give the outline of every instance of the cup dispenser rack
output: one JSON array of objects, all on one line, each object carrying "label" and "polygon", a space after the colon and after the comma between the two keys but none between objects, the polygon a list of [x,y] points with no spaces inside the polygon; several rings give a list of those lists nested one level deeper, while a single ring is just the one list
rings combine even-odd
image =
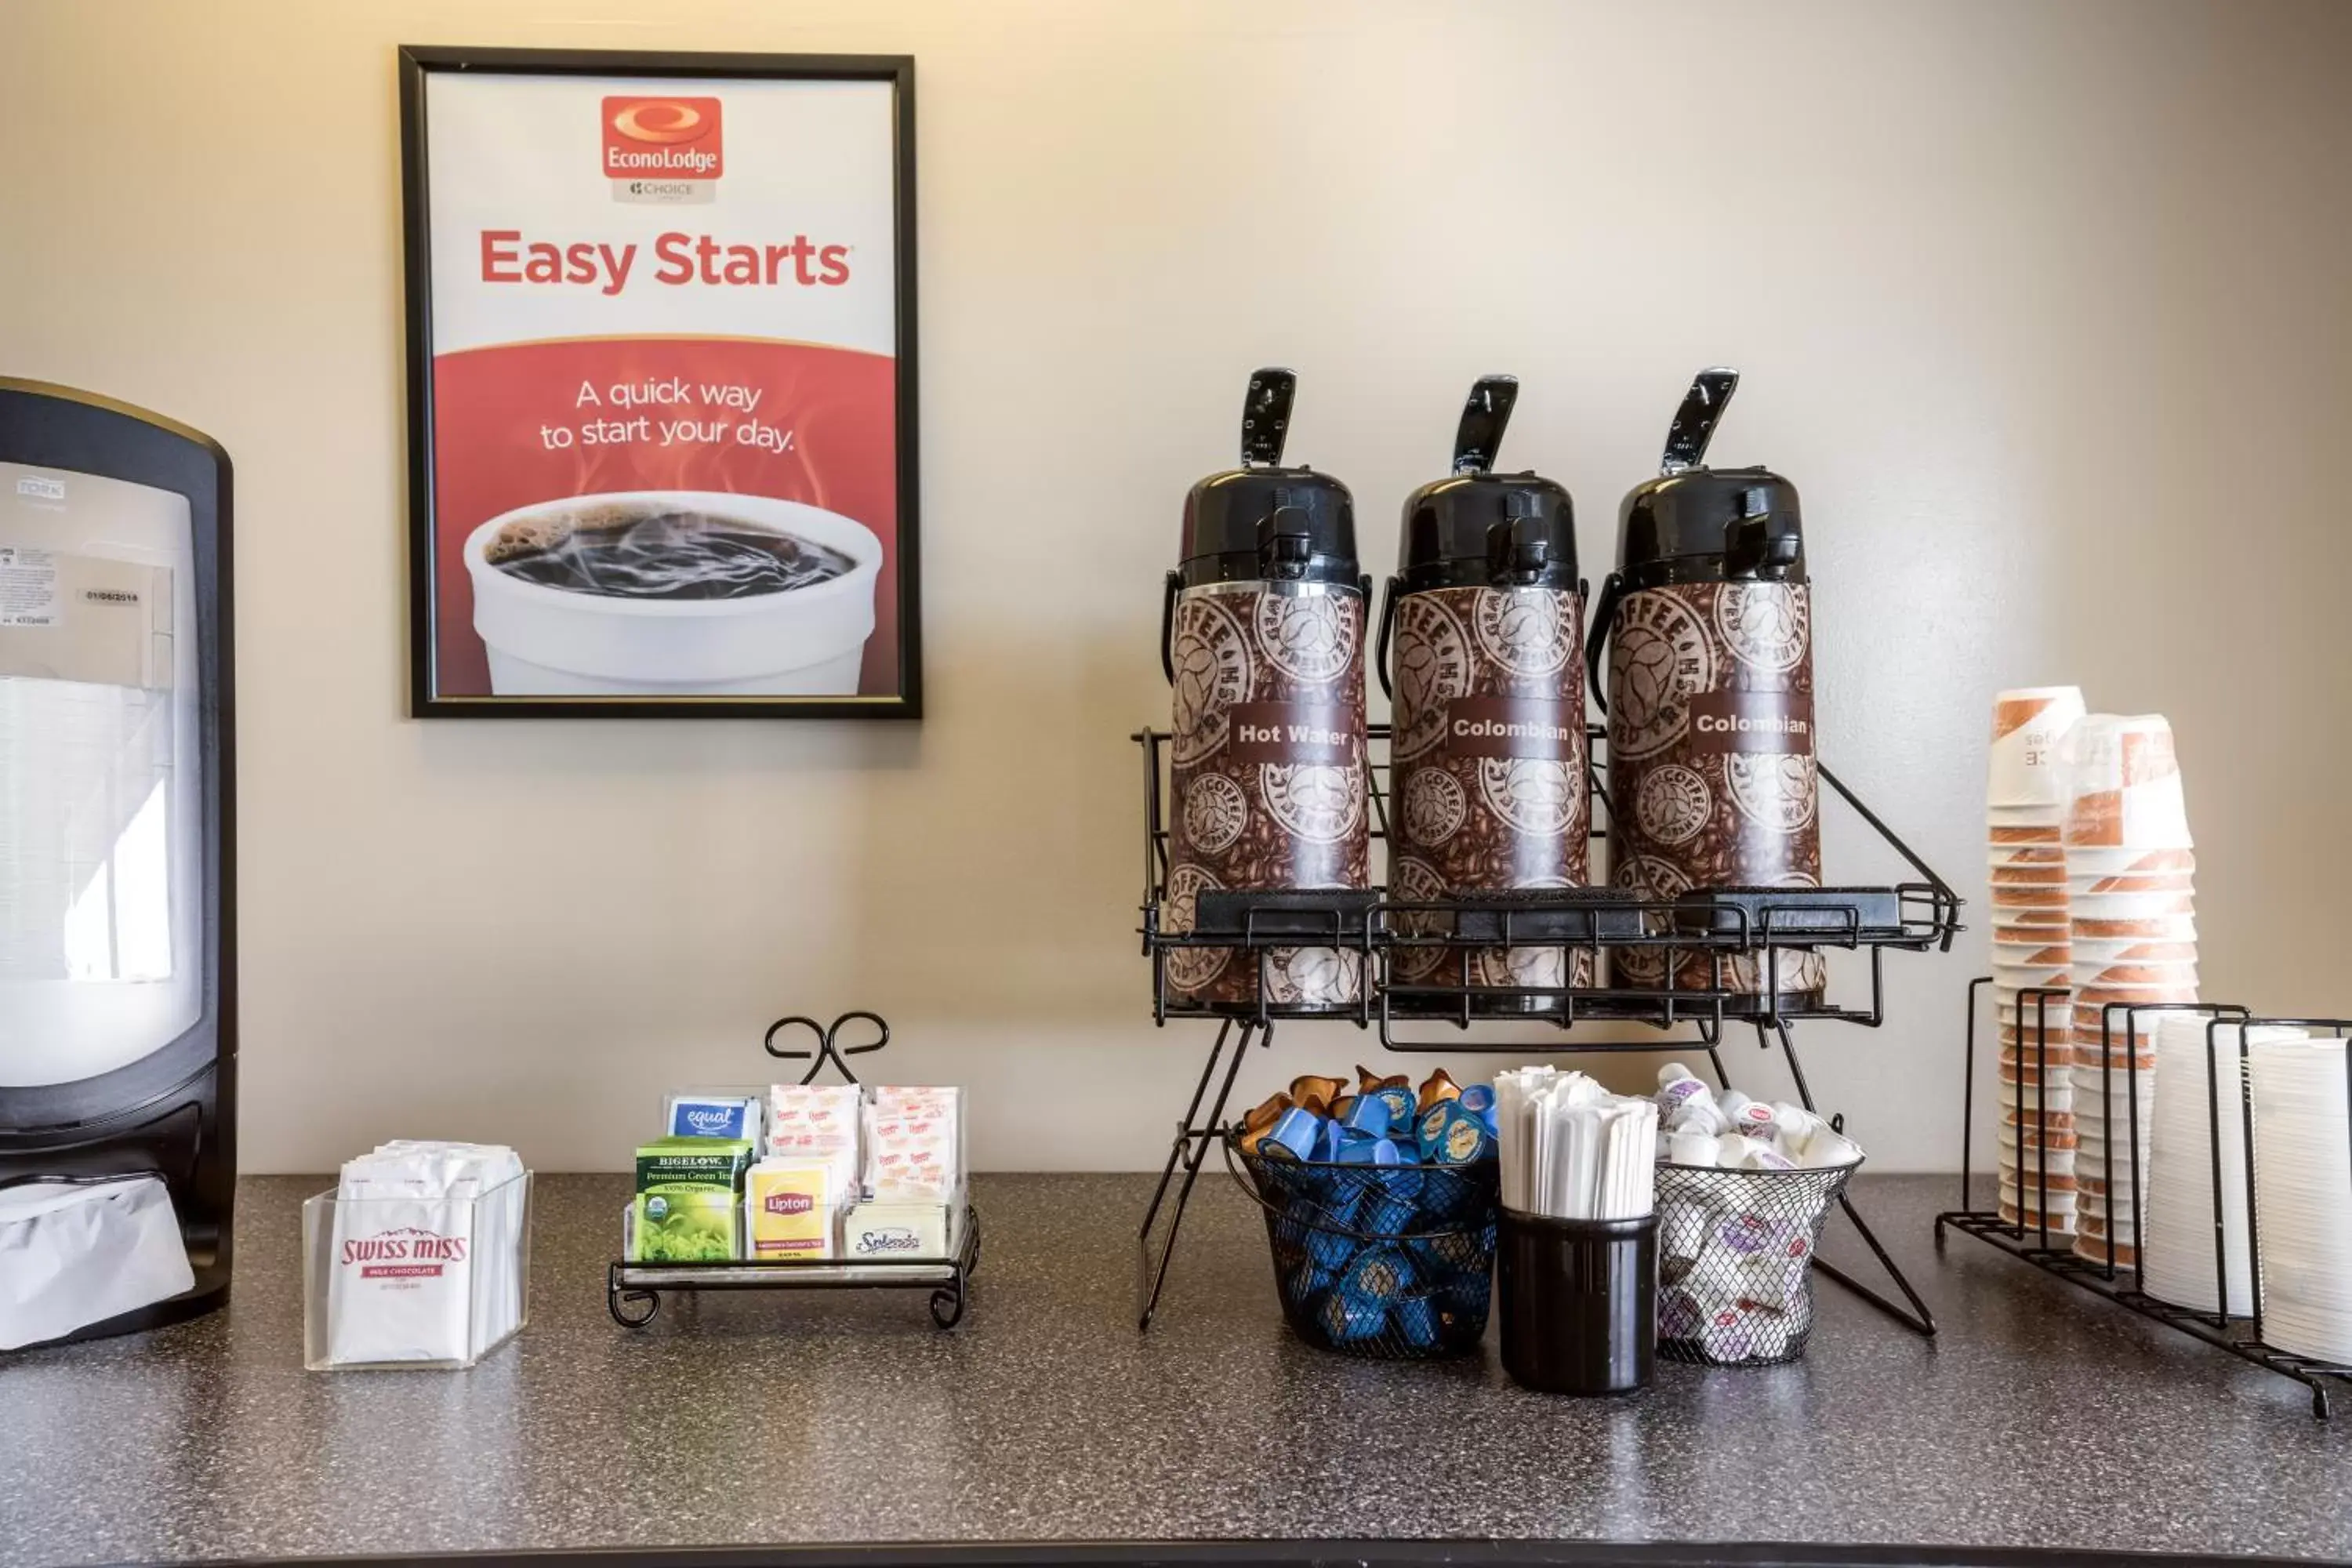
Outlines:
[{"label": "cup dispenser rack", "polygon": [[[1148,1328],[1164,1288],[1185,1210],[1210,1146],[1224,1134],[1227,1105],[1250,1045],[1269,1046],[1277,1022],[1344,1022],[1375,1032],[1384,1050],[1405,1052],[1652,1053],[1695,1046],[1706,1052],[1720,1089],[1731,1087],[1721,1052],[1730,1031],[1752,1027],[1760,1047],[1779,1046],[1804,1108],[1817,1109],[1791,1034],[1796,1023],[1826,1020],[1877,1028],[1884,1021],[1884,953],[1947,952],[1959,926],[1960,901],[1946,882],[1825,766],[1819,779],[1916,874],[1916,880],[1877,886],[1746,889],[1653,900],[1599,886],[1405,901],[1370,891],[1203,892],[1190,931],[1162,929],[1169,868],[1170,732],[1149,729],[1132,735],[1141,753],[1144,797],[1142,952],[1151,960],[1153,1021],[1203,1018],[1220,1026],[1138,1232],[1138,1326]],[[1562,975],[1602,972],[1602,954],[1631,950],[1660,953],[1664,984],[1655,986],[1486,984],[1475,971],[1474,954],[1495,947],[1559,949]],[[1361,965],[1365,979],[1353,1004],[1304,1007],[1266,1001],[1273,954],[1302,946],[1335,949]],[[1195,948],[1227,949],[1258,968],[1254,1003],[1202,1003],[1171,987],[1169,955]],[[1825,948],[1867,953],[1867,994],[1843,1002],[1833,993],[1782,994],[1780,953]],[[1819,1270],[1918,1334],[1934,1335],[1933,1315],[1845,1194],[1839,1204],[1908,1309],[1823,1261]],[[1388,838],[1388,724],[1369,727],[1370,837]],[[1587,726],[1585,781],[1592,803],[1591,837],[1606,838],[1605,729]],[[1669,1038],[1591,1039],[1579,1032],[1600,1023],[1693,1031]],[[1552,1026],[1557,1038],[1476,1039],[1471,1032],[1486,1022]],[[1765,989],[1754,994],[1728,985],[1727,964],[1751,959]],[[1703,962],[1707,984],[1686,984],[1687,973]],[[1411,956],[1410,983],[1393,967],[1400,955]]]},{"label": "cup dispenser rack", "polygon": [[[1976,1040],[1979,994],[1992,978],[1972,979],[1967,991],[1960,1207],[1937,1215],[1934,1237],[1940,1249],[1948,1231],[1958,1230],[2116,1304],[2307,1387],[2315,1417],[2330,1417],[2332,1388],[2352,1383],[2352,1364],[2295,1355],[2265,1342],[2260,1259],[2261,1209],[2256,1197],[2252,1088],[2246,1031],[2278,1026],[2352,1037],[2352,1019],[2269,1017],[2232,1003],[2106,1004],[2101,1012],[2101,1095],[2113,1106],[2118,1087],[2130,1113],[2121,1168],[2113,1141],[2103,1141],[2098,1168],[2105,1191],[2113,1193],[2121,1173],[2136,1196],[2142,1191],[2146,1159],[2138,1127],[2139,1105],[2154,1090],[2153,1071],[2137,1066],[2143,1041],[2152,1041],[2151,1014],[2190,1013],[2206,1018],[2206,1142],[2211,1159],[2215,1304],[2225,1310],[2231,1300],[2229,1215],[2221,1132],[2224,1116],[2242,1118],[2248,1257],[2255,1261],[2249,1312],[2203,1311],[2159,1300],[2147,1289],[2144,1204],[2132,1203],[2130,1263],[2116,1262],[2116,1234],[2104,1261],[2075,1253],[2071,1234],[2050,1228],[2048,1151],[2038,1144],[2030,1158],[2021,1153],[2021,1192],[2031,1184],[2035,1222],[2006,1220],[1997,1209],[1975,1209],[1969,1142],[1975,1117]],[[2034,1058],[2037,1081],[2044,1082],[2051,1065],[2071,1062],[2071,994],[2065,988],[2037,988],[2019,993],[2015,1024]],[[2240,1091],[2231,1104],[2221,1089],[2220,1033],[2224,1026],[2237,1030]],[[2118,1041],[2127,1058],[2119,1071],[2113,1058]],[[2347,1112],[2352,1112],[2352,1084],[2347,1084]]]}]

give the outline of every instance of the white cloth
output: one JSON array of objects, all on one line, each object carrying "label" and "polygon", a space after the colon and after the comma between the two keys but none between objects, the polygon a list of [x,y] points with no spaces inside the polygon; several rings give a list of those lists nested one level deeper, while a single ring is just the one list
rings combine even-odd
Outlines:
[{"label": "white cloth", "polygon": [[173,1205],[163,1180],[149,1174],[102,1184],[35,1182],[0,1191],[0,1351],[39,1342],[188,1291],[195,1284]]}]

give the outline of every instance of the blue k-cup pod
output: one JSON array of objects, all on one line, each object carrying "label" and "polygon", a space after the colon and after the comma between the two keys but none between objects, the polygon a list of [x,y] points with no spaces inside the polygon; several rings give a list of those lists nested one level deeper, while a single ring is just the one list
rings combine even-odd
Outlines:
[{"label": "blue k-cup pod", "polygon": [[1334,1343],[1349,1343],[1371,1338],[1380,1332],[1389,1315],[1385,1307],[1351,1299],[1341,1290],[1334,1289],[1320,1298],[1316,1315],[1327,1335]]},{"label": "blue k-cup pod", "polygon": [[1360,1228],[1367,1234],[1382,1237],[1398,1237],[1411,1234],[1420,1228],[1420,1206],[1408,1196],[1395,1194],[1382,1194],[1368,1198],[1359,1210]]},{"label": "blue k-cup pod", "polygon": [[1260,1142],[1259,1152],[1265,1158],[1279,1160],[1306,1160],[1313,1157],[1323,1120],[1310,1111],[1295,1107],[1284,1112]]},{"label": "blue k-cup pod", "polygon": [[[1334,1229],[1317,1229],[1309,1232],[1305,1251],[1308,1261],[1318,1273],[1336,1277],[1349,1266],[1361,1244],[1356,1238]],[[1319,1283],[1328,1284],[1330,1280],[1325,1279]]]},{"label": "blue k-cup pod", "polygon": [[1495,1108],[1496,1099],[1491,1084],[1478,1083],[1463,1088],[1456,1099],[1464,1109],[1483,1116]]},{"label": "blue k-cup pod", "polygon": [[1392,1167],[1402,1163],[1401,1152],[1394,1142],[1383,1137],[1357,1133],[1342,1138],[1338,1152],[1338,1162],[1344,1164]]},{"label": "blue k-cup pod", "polygon": [[1343,1122],[1349,1131],[1376,1138],[1387,1138],[1397,1121],[1392,1106],[1382,1094],[1360,1095],[1349,1101]]},{"label": "blue k-cup pod", "polygon": [[1372,1245],[1358,1255],[1342,1272],[1335,1292],[1344,1299],[1384,1314],[1415,1284],[1415,1274],[1402,1249],[1386,1245]]},{"label": "blue k-cup pod", "polygon": [[1369,1092],[1360,1098],[1378,1100],[1387,1110],[1391,1126],[1402,1127],[1412,1121],[1416,1107],[1416,1096],[1409,1087],[1391,1084]]},{"label": "blue k-cup pod", "polygon": [[1339,1151],[1347,1131],[1338,1120],[1326,1120],[1320,1125],[1312,1158],[1320,1163],[1334,1163],[1339,1159]]},{"label": "blue k-cup pod", "polygon": [[1391,1310],[1391,1322],[1397,1332],[1412,1347],[1423,1349],[1434,1346],[1439,1340],[1440,1318],[1433,1294],[1427,1291],[1414,1291],[1401,1298]]},{"label": "blue k-cup pod", "polygon": [[1466,1164],[1486,1157],[1493,1153],[1496,1135],[1478,1113],[1464,1108],[1463,1100],[1442,1101],[1422,1115],[1416,1127],[1423,1157],[1428,1163],[1441,1164]]}]

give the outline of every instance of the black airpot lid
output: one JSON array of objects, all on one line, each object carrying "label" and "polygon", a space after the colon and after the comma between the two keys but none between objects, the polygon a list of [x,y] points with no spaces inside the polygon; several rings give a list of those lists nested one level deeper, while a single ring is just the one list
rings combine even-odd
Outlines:
[{"label": "black airpot lid", "polygon": [[1515,404],[1518,383],[1511,376],[1481,377],[1469,394],[1457,427],[1451,476],[1414,489],[1403,506],[1400,563],[1403,592],[1447,587],[1533,585],[1574,592],[1579,584],[1571,497],[1560,484],[1530,472],[1494,473],[1494,461]]},{"label": "black airpot lid", "polygon": [[1297,377],[1287,369],[1265,368],[1253,373],[1245,397],[1241,430],[1242,467],[1209,475],[1192,487],[1184,505],[1180,574],[1185,586],[1223,581],[1276,580],[1327,582],[1361,590],[1349,492],[1339,480],[1305,467],[1280,466]]},{"label": "black airpot lid", "polygon": [[1667,435],[1659,476],[1634,487],[1621,508],[1618,566],[1633,585],[1736,578],[1761,578],[1794,582],[1806,581],[1799,495],[1792,481],[1763,467],[1715,468],[1700,466],[1710,438],[1738,383],[1737,372],[1718,368],[1703,371],[1695,378]]}]

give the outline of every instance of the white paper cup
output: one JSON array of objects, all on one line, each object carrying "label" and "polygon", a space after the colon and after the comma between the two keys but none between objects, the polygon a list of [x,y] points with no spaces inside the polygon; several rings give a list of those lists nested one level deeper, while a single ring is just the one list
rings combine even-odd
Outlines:
[{"label": "white paper cup", "polygon": [[2070,731],[2063,752],[2071,792],[2063,835],[2068,846],[2163,849],[2193,847],[2169,723],[2160,715],[2121,716],[2095,714],[2086,716]]},{"label": "white paper cup", "polygon": [[[883,550],[875,533],[851,519],[801,503],[748,495],[694,491],[635,491],[560,499],[514,510],[484,522],[467,538],[463,556],[475,593],[474,626],[488,647],[492,689],[496,695],[855,695],[865,647],[875,625],[874,598]],[[726,599],[664,600],[610,596],[549,586],[513,576],[484,560],[485,544],[511,521],[579,511],[591,507],[698,511],[761,530],[788,532],[843,552],[854,564],[837,578],[781,592]]]},{"label": "white paper cup", "polygon": [[2128,847],[2111,848],[2074,846],[2063,850],[2070,875],[2091,877],[2132,876],[2195,871],[2196,858],[2192,849],[2147,849]]},{"label": "white paper cup", "polygon": [[2194,916],[2192,912],[2153,916],[2115,917],[2095,914],[2074,918],[2071,923],[2074,942],[2117,941],[2194,942],[2198,938]]},{"label": "white paper cup", "polygon": [[1995,805],[2035,805],[2061,803],[2064,796],[2064,776],[2061,765],[2061,741],[2084,714],[2083,693],[2074,686],[2008,689],[1996,695],[1989,754],[1988,801]]},{"label": "white paper cup", "polygon": [[[2065,907],[2073,922],[2133,921],[2195,915],[2194,892],[2181,891],[2085,894],[2067,899]],[[1993,901],[1998,908],[2000,900],[1998,889]],[[2068,898],[2063,889],[2059,890],[2062,898]]]}]

